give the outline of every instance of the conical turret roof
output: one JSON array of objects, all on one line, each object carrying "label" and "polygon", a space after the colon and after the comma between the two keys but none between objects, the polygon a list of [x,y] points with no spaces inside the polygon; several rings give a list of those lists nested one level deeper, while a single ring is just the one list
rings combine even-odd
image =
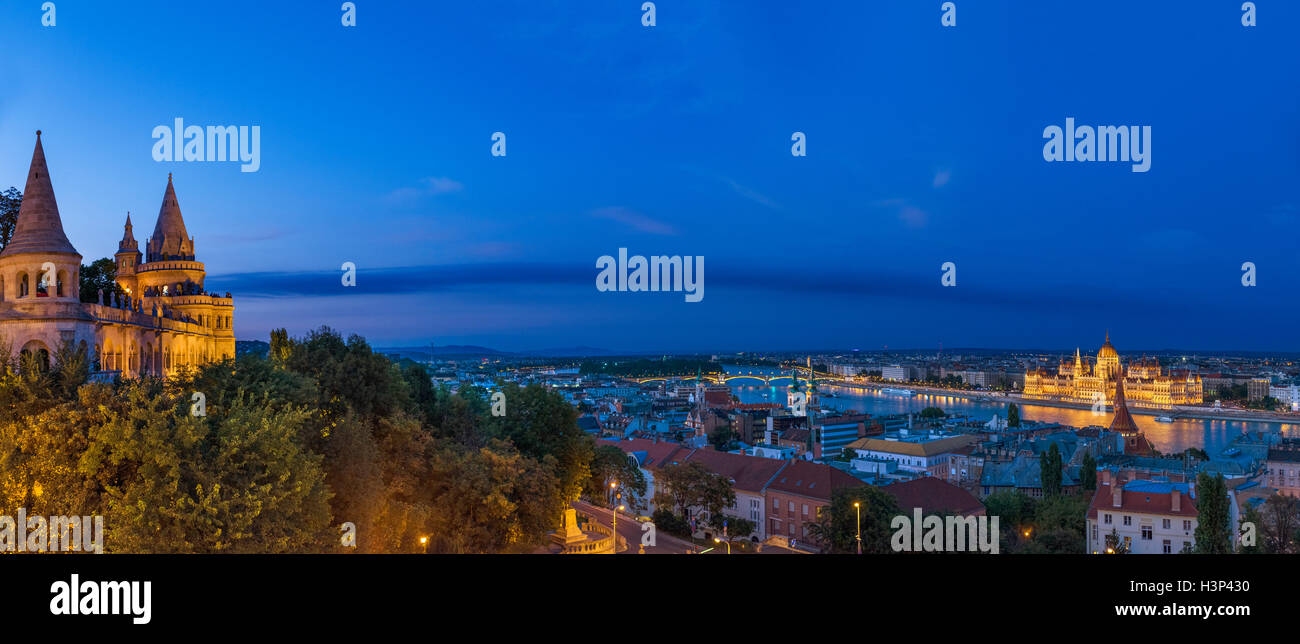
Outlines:
[{"label": "conical turret roof", "polygon": [[162,257],[190,256],[193,252],[172,182],[172,177],[169,172],[168,181],[154,230],[148,246],[151,254]]},{"label": "conical turret roof", "polygon": [[59,212],[47,166],[39,129],[20,208],[11,240],[0,255],[7,256],[24,253],[60,253],[79,254],[67,238],[62,226]]}]

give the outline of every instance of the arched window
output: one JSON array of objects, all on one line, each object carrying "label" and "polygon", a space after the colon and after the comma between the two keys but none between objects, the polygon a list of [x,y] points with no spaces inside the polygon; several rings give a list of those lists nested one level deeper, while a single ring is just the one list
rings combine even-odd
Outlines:
[{"label": "arched window", "polygon": [[17,278],[19,282],[18,289],[18,298],[28,297],[30,287],[28,274],[19,271]]},{"label": "arched window", "polygon": [[65,294],[64,285],[66,277],[66,271],[59,271],[57,275],[56,293],[56,297],[63,297]]},{"label": "arched window", "polygon": [[46,271],[42,271],[37,274],[36,297],[49,297],[51,285],[48,280],[49,275]]}]

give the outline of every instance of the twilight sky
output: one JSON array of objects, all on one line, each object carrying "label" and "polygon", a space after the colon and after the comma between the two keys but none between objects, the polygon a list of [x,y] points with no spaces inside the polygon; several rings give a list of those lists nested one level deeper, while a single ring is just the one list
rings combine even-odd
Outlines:
[{"label": "twilight sky", "polygon": [[[641,0],[402,2],[357,0],[357,27],[341,26],[339,2],[58,2],[55,27],[42,27],[40,1],[0,3],[0,189],[22,185],[39,128],[68,237],[87,260],[112,255],[129,209],[142,245],[156,218],[169,171],[211,290],[234,292],[237,338],[263,340],[280,325],[297,334],[325,323],[379,345],[478,344],[510,351],[583,345],[618,350],[716,350],[944,347],[1096,348],[1107,328],[1120,351],[1157,348],[1294,350],[1300,303],[1300,124],[1299,3],[1259,0],[1258,27],[1242,27],[1238,2],[1138,3],[1103,0],[1036,2],[958,1],[957,27],[940,26],[940,1],[807,3],[659,0],[655,28],[641,26]],[[705,256],[705,298],[688,304],[681,293],[600,293],[595,260],[622,247],[632,254]],[[1151,171],[1136,174],[1129,163],[1045,162],[1043,129],[1071,117],[1080,125],[1147,125],[1152,127]],[[237,163],[155,162],[151,131],[180,117],[192,125],[259,125],[261,170],[242,174]],[[339,266],[350,260],[360,269],[356,288],[342,287]],[[957,264],[957,286],[940,286],[940,264]],[[807,157],[789,154],[794,131],[807,133]],[[507,134],[507,157],[489,155],[495,130]],[[1257,265],[1257,287],[1240,285],[1245,261]]]}]

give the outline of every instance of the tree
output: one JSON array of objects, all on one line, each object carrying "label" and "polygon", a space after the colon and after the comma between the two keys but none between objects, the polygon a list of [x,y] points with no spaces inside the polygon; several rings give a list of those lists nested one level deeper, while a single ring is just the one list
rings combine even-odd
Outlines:
[{"label": "tree", "polygon": [[527,552],[534,548],[538,537],[555,527],[567,502],[561,491],[560,483],[552,472],[553,463],[540,463],[523,455],[511,445],[502,441],[492,441],[489,445],[478,449],[448,445],[434,455],[428,495],[429,506],[435,510],[428,525],[429,553],[460,553]]},{"label": "tree", "polygon": [[321,550],[330,538],[328,493],[319,458],[297,444],[298,425],[306,420],[304,412],[238,404],[201,418],[189,414],[189,398],[179,398],[165,390],[160,380],[132,380],[116,388],[105,384],[85,385],[78,390],[76,399],[60,403],[36,415],[0,424],[0,463],[4,464],[0,485],[0,499],[26,501],[30,511],[52,514],[104,515],[106,548],[113,552],[162,553],[312,552]]},{"label": "tree", "polygon": [[714,430],[708,437],[708,441],[717,451],[727,451],[734,449],[734,445],[739,436],[731,429],[730,425],[721,425]]},{"label": "tree", "polygon": [[1031,535],[1036,518],[1036,505],[1034,499],[1019,491],[1000,491],[989,495],[984,500],[987,515],[1000,517],[999,524],[1001,535],[1000,552],[1016,552],[1029,537],[1024,533],[1028,531]]},{"label": "tree", "polygon": [[115,280],[116,274],[116,264],[112,258],[101,258],[88,265],[82,265],[79,275],[79,283],[80,301],[84,303],[95,303],[99,301],[100,291],[102,291],[105,304],[110,301],[110,294],[116,293],[120,297],[125,296],[125,292],[118,285]]},{"label": "tree", "polygon": [[1045,497],[1057,496],[1061,493],[1063,470],[1062,456],[1056,443],[1052,442],[1046,454],[1040,457],[1040,469],[1042,490]]},{"label": "tree", "polygon": [[720,513],[723,508],[731,506],[735,501],[735,493],[730,479],[710,471],[698,462],[690,462],[679,465],[669,465],[663,468],[658,479],[660,484],[656,502],[657,506],[670,505],[678,516],[684,516],[687,509],[694,507],[701,508],[711,516]]},{"label": "tree", "polygon": [[1007,419],[1007,426],[1013,428],[1021,426],[1021,422],[1018,407],[1015,403],[1010,403],[1008,408]]},{"label": "tree", "polygon": [[1108,554],[1128,554],[1128,546],[1127,542],[1123,541],[1118,534],[1116,529],[1112,528],[1112,532],[1105,537],[1105,540]]},{"label": "tree", "polygon": [[1092,491],[1096,490],[1097,484],[1097,462],[1090,452],[1083,456],[1080,469],[1080,486],[1085,490]]},{"label": "tree", "polygon": [[725,529],[728,538],[741,538],[750,536],[756,528],[755,523],[750,520],[718,513],[710,516],[709,525],[717,531],[720,535],[724,529],[723,523],[727,523]]},{"label": "tree", "polygon": [[[1078,554],[1086,551],[1085,532],[1087,511],[1090,499],[1082,495],[1066,496],[1057,494],[1044,499],[1036,505],[1033,519],[1028,531],[1027,542],[1018,552],[1029,554],[1041,553],[1052,554]],[[1022,529],[1022,537],[1026,530]]]},{"label": "tree", "polygon": [[584,488],[584,495],[593,502],[604,505],[609,498],[610,482],[617,482],[624,501],[629,508],[639,509],[646,494],[647,484],[644,475],[629,455],[613,445],[602,445],[595,448],[590,467],[591,474]]},{"label": "tree", "polygon": [[15,229],[22,198],[22,194],[16,187],[11,187],[0,193],[0,249],[8,245]]},{"label": "tree", "polygon": [[1292,554],[1297,552],[1297,547],[1300,543],[1300,499],[1275,493],[1265,501],[1259,511],[1259,521],[1256,525],[1265,552],[1272,554]]},{"label": "tree", "polygon": [[810,536],[826,551],[832,553],[857,553],[858,516],[860,511],[861,519],[862,553],[880,554],[893,552],[890,542],[893,532],[890,526],[893,518],[903,514],[894,497],[873,486],[864,485],[860,487],[835,489],[832,493],[830,505],[822,507],[815,523],[809,526]]},{"label": "tree", "polygon": [[946,417],[945,411],[938,407],[927,407],[919,412],[918,416],[923,419],[938,419]]},{"label": "tree", "polygon": [[1197,526],[1194,533],[1195,541],[1195,552],[1203,554],[1224,554],[1232,552],[1230,535],[1229,510],[1226,485],[1221,473],[1212,477],[1203,472],[1197,475],[1196,489],[1197,493]]}]

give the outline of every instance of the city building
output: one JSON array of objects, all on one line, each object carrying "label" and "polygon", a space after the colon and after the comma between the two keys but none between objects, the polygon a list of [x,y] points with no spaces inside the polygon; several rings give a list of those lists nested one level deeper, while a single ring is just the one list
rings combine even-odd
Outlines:
[{"label": "city building", "polygon": [[1267,458],[1264,465],[1266,476],[1266,484],[1277,489],[1279,494],[1296,497],[1300,497],[1300,439],[1284,439],[1276,445],[1268,449]]},{"label": "city building", "polygon": [[1102,470],[1102,476],[1089,508],[1086,520],[1086,551],[1097,555],[1121,545],[1127,552],[1137,554],[1177,554],[1194,547],[1197,515],[1193,488],[1187,483],[1158,480],[1131,480],[1126,482],[1119,478],[1113,478],[1109,470]]},{"label": "city building", "polygon": [[1026,370],[1023,393],[1026,398],[1080,402],[1110,401],[1115,398],[1116,384],[1120,379],[1125,380],[1129,396],[1137,405],[1167,409],[1177,405],[1201,404],[1203,400],[1202,384],[1198,374],[1191,371],[1166,373],[1157,360],[1145,359],[1134,361],[1123,370],[1119,354],[1110,343],[1108,334],[1095,360],[1081,356],[1077,348],[1073,362],[1069,362],[1062,358],[1055,371],[1044,368]]},{"label": "city building", "polygon": [[108,376],[172,375],[180,369],[235,356],[233,328],[234,304],[229,292],[223,297],[204,291],[205,266],[195,259],[194,240],[187,235],[170,175],[152,237],[147,240],[143,256],[134,237],[129,214],[115,260],[118,284],[125,295],[98,292],[94,303],[81,302],[80,286],[81,257],[64,232],[39,132],[12,238],[0,254],[0,334],[12,350],[31,355],[46,363],[62,347],[85,350],[94,370]]},{"label": "city building", "polygon": [[1293,384],[1282,386],[1272,386],[1270,389],[1270,396],[1278,400],[1292,411],[1300,411],[1300,385]]},{"label": "city building", "polygon": [[968,434],[957,435],[934,432],[901,430],[881,437],[864,437],[846,445],[861,459],[879,459],[893,461],[898,464],[898,469],[922,476],[950,477],[950,462],[955,459],[953,454],[978,441],[978,437]]},{"label": "city building", "polygon": [[767,526],[767,535],[783,537],[796,547],[802,544],[815,548],[819,546],[808,530],[817,521],[823,508],[830,504],[832,492],[837,489],[863,486],[863,481],[828,465],[806,461],[797,460],[789,462],[766,488]]},{"label": "city building", "polygon": [[953,513],[958,516],[985,516],[985,507],[981,501],[966,490],[933,477],[924,477],[913,480],[893,483],[880,488],[882,491],[894,497],[903,513],[910,514],[914,508],[920,508],[924,515]]}]

